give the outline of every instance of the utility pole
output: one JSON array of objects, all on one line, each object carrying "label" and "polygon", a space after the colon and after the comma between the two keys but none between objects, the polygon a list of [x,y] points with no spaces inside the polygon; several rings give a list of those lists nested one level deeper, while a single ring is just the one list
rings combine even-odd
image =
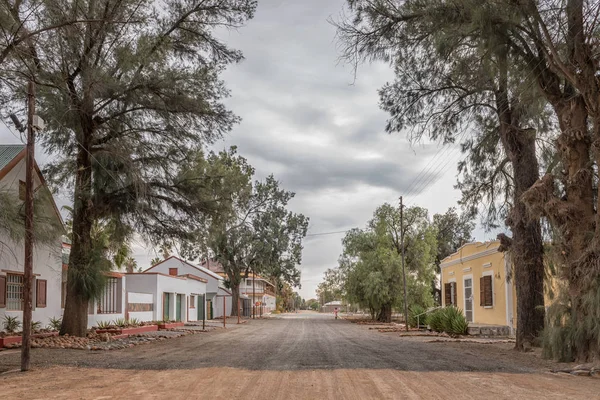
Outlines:
[{"label": "utility pole", "polygon": [[403,198],[404,197],[400,196],[400,214],[401,224],[400,228],[401,238],[401,248],[402,270],[403,277],[404,295],[404,305],[405,323],[406,331],[410,330],[409,329],[408,324],[408,314],[407,291],[406,277],[405,266],[405,260],[404,237],[403,214]]},{"label": "utility pole", "polygon": [[25,254],[24,261],[23,304],[22,342],[21,361],[21,371],[28,371],[30,367],[31,329],[32,322],[33,272],[34,203],[33,178],[35,158],[34,147],[35,143],[34,128],[35,98],[35,84],[32,78],[28,81],[27,100],[27,129],[26,162],[25,203],[25,233],[24,250]]}]

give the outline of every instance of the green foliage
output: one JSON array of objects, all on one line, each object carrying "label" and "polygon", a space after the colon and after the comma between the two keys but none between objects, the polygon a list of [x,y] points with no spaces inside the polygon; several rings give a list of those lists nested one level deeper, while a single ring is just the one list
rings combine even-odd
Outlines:
[{"label": "green foliage", "polygon": [[124,328],[128,326],[128,321],[123,318],[118,318],[112,322],[112,325],[116,326],[120,328]]},{"label": "green foliage", "polygon": [[243,157],[237,156],[234,148],[230,153],[222,152],[218,156],[226,173],[221,184],[231,190],[231,198],[226,212],[204,218],[204,227],[196,232],[195,236],[183,246],[182,253],[186,258],[193,259],[201,255],[212,254],[214,259],[222,265],[229,285],[236,294],[242,278],[251,272],[263,275],[277,285],[279,290],[283,289],[285,284],[299,285],[300,277],[298,266],[301,262],[302,254],[302,241],[308,228],[308,218],[301,214],[296,214],[287,210],[288,202],[296,195],[279,187],[279,183],[272,175],[261,181],[252,182],[254,170]]},{"label": "green foliage", "polygon": [[468,332],[468,323],[461,309],[453,306],[448,307],[444,307],[442,310],[442,323],[444,332],[445,332],[452,336],[461,335],[466,335]]},{"label": "green foliage", "polygon": [[468,333],[468,323],[461,309],[451,306],[437,309],[428,315],[428,323],[431,329],[436,332],[444,332],[452,336],[465,335]]},{"label": "green foliage", "polygon": [[423,307],[428,307],[432,305],[431,283],[434,277],[434,265],[436,253],[436,233],[427,216],[427,210],[419,207],[410,207],[404,211],[404,225],[401,227],[399,210],[386,203],[375,211],[373,219],[369,222],[366,230],[355,229],[347,233],[343,241],[344,253],[340,258],[339,275],[348,302],[359,305],[373,314],[378,313],[380,318],[386,319],[385,315],[392,306],[403,310],[403,283],[401,258],[402,248],[400,232],[404,230],[405,263],[408,294],[410,305],[417,304]]},{"label": "green foliage", "polygon": [[581,354],[593,354],[594,350],[584,347],[590,343],[600,347],[600,278],[588,283],[588,290],[579,299],[581,303],[579,309],[581,314],[575,313],[567,287],[564,283],[559,286],[557,297],[547,310],[545,327],[542,334],[543,356],[563,362],[571,362],[581,358]]},{"label": "green foliage", "polygon": [[32,321],[31,326],[31,330],[32,332],[36,332],[40,330],[42,326],[42,325],[41,321]]},{"label": "green foliage", "polygon": [[128,325],[132,327],[136,327],[141,325],[141,321],[138,319],[134,318],[130,318],[128,322]]},{"label": "green foliage", "polygon": [[428,323],[431,329],[436,332],[443,332],[444,330],[444,314],[443,309],[438,309],[429,314],[428,319]]},{"label": "green foliage", "polygon": [[108,329],[114,326],[112,322],[108,321],[98,321],[97,324],[98,329]]},{"label": "green foliage", "polygon": [[16,316],[12,316],[6,315],[5,314],[3,324],[4,330],[8,333],[13,333],[15,332],[21,327],[22,323],[18,319]]},{"label": "green foliage", "polygon": [[[3,86],[3,107],[22,109],[25,94],[22,89],[30,77],[29,71],[35,74],[37,112],[46,122],[46,129],[38,134],[40,142],[51,156],[44,172],[49,182],[70,192],[74,198],[72,248],[69,270],[69,284],[63,329],[77,335],[84,333],[84,308],[72,305],[71,299],[82,300],[93,298],[102,286],[96,263],[100,261],[100,250],[90,251],[92,223],[111,221],[135,231],[148,241],[161,242],[167,239],[186,238],[201,226],[200,219],[207,213],[220,214],[220,203],[230,201],[212,190],[223,181],[220,175],[210,176],[202,167],[206,161],[202,149],[224,136],[240,120],[223,105],[229,93],[220,76],[228,65],[242,60],[242,54],[228,46],[216,34],[216,29],[239,28],[254,16],[257,0],[167,1],[157,10],[155,2],[131,0],[113,2],[56,0],[42,3],[33,14],[24,2],[14,2],[2,16],[11,38],[15,29],[25,26],[42,27],[51,24],[62,28],[39,30],[27,51],[16,51],[4,60],[0,80],[11,84]],[[87,21],[71,27],[67,22],[73,20]]]},{"label": "green foliage", "polygon": [[[34,193],[34,241],[36,245],[43,246],[53,249],[58,248],[59,240],[64,231],[61,221],[54,208],[53,204],[52,195],[46,187],[43,187]],[[25,229],[23,213],[23,203],[18,196],[18,189],[15,185],[14,187],[0,188],[0,233],[11,239],[12,242],[21,243],[24,241],[25,233]],[[6,253],[10,254],[15,244],[0,242],[0,257]]]},{"label": "green foliage", "polygon": [[435,214],[433,217],[433,224],[436,229],[437,248],[436,261],[436,272],[440,273],[440,264],[442,260],[458,250],[463,245],[469,242],[473,241],[472,234],[475,224],[470,220],[466,214],[459,215],[454,207],[447,209],[445,214]]},{"label": "green foliage", "polygon": [[60,317],[50,317],[49,320],[48,328],[52,330],[53,331],[59,331],[61,327],[62,322],[62,318]]},{"label": "green foliage", "polygon": [[421,325],[427,325],[427,321],[428,315],[424,313],[427,311],[426,308],[418,304],[414,304],[409,307],[409,326],[418,328],[417,323]]}]

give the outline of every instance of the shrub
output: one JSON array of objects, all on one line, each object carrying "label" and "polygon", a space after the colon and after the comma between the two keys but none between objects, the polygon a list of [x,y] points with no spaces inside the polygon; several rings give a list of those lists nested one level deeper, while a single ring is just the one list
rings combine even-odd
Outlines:
[{"label": "shrub", "polygon": [[433,331],[438,332],[443,332],[444,327],[443,324],[443,309],[438,309],[429,314],[428,319],[428,324]]},{"label": "shrub", "polygon": [[114,325],[120,328],[124,328],[128,326],[128,322],[123,318],[119,318],[113,321],[113,325]]},{"label": "shrub", "polygon": [[5,314],[4,319],[3,326],[6,332],[10,333],[14,333],[16,330],[20,328],[22,324],[21,323],[18,319],[17,317],[13,317],[6,315]]},{"label": "shrub", "polygon": [[31,326],[31,330],[32,332],[39,331],[41,329],[42,325],[41,321],[32,321]]},{"label": "shrub", "polygon": [[468,330],[468,323],[461,309],[452,306],[450,307],[445,307],[442,314],[443,318],[442,319],[443,330],[451,336],[467,334]]},{"label": "shrub", "polygon": [[61,327],[62,323],[62,318],[51,317],[49,320],[48,328],[54,331],[59,331]]},{"label": "shrub", "polygon": [[141,325],[142,324],[139,319],[134,318],[130,318],[128,324],[129,322],[129,326],[136,327]]},{"label": "shrub", "polygon": [[107,321],[100,321],[97,323],[97,327],[100,329],[108,329],[112,326],[111,322]]},{"label": "shrub", "polygon": [[427,325],[427,314],[423,314],[427,311],[423,306],[416,304],[409,307],[409,319],[408,319],[410,327],[417,327],[417,323],[421,325]]}]

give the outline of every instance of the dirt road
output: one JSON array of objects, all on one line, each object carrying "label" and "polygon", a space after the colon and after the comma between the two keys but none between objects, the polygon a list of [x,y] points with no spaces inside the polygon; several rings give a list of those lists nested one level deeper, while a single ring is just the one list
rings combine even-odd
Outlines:
[{"label": "dirt road", "polygon": [[[254,396],[266,399],[337,398],[452,398],[456,399],[497,398],[551,399],[556,398],[600,398],[600,380],[553,374],[547,371],[555,365],[530,354],[515,354],[509,345],[478,345],[462,343],[427,343],[400,338],[397,334],[383,334],[328,316],[298,314],[276,319],[253,321],[230,330],[190,336],[119,351],[105,352],[37,349],[33,351],[34,371],[28,374],[12,373],[0,375],[0,398],[9,398],[250,398]],[[19,353],[2,352],[0,356],[0,369],[18,369]]]}]

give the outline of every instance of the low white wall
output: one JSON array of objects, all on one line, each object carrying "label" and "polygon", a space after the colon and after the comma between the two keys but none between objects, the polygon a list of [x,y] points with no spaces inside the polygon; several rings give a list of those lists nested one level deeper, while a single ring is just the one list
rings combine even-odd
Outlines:
[{"label": "low white wall", "polygon": [[[150,321],[154,320],[154,294],[148,293],[127,292],[127,299],[128,315],[129,319],[136,319],[140,321]],[[139,305],[150,305],[151,309],[150,311],[136,311],[136,307]]]},{"label": "low white wall", "polygon": [[134,318],[142,322],[149,321],[154,321],[153,315],[153,311],[141,312],[131,312],[131,311],[128,313],[129,319],[134,319]]}]

